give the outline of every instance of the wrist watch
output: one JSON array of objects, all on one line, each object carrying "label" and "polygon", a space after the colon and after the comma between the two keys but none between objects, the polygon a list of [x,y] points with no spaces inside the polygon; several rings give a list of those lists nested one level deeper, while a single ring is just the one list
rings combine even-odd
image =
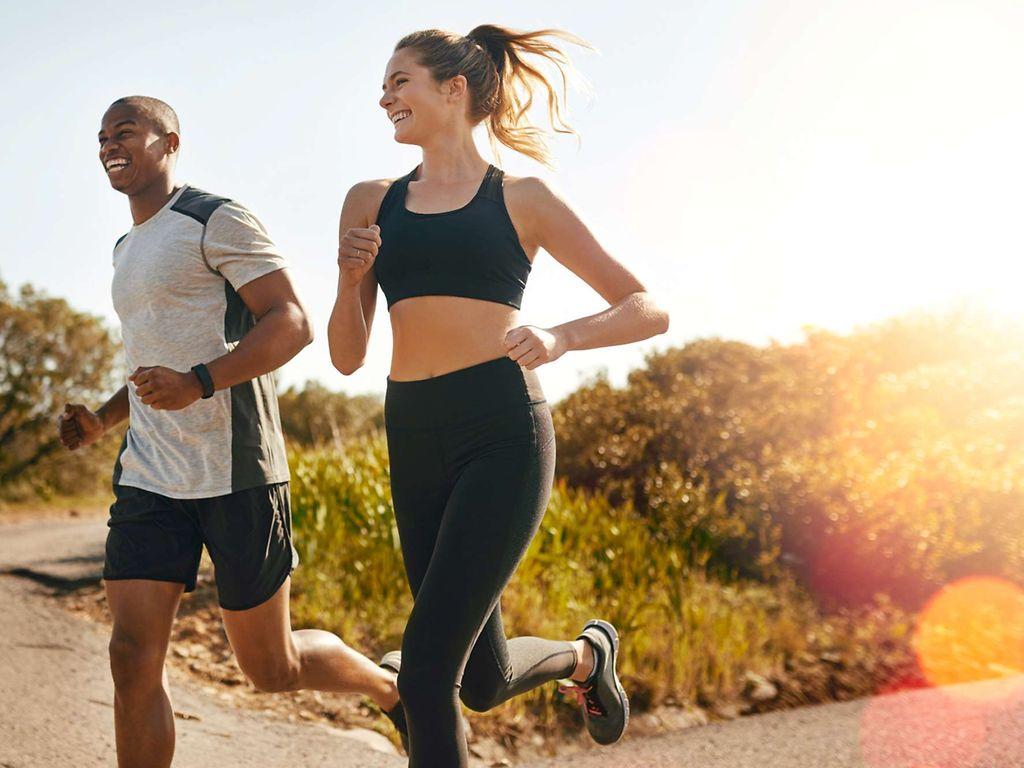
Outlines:
[{"label": "wrist watch", "polygon": [[202,387],[202,399],[210,399],[214,394],[215,390],[213,380],[205,364],[199,364],[192,367],[191,370],[197,377]]}]

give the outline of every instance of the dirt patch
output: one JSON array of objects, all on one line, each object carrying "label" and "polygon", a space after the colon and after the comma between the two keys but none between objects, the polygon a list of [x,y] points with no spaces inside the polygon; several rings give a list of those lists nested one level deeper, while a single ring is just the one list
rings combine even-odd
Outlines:
[{"label": "dirt patch", "polygon": [[6,502],[0,502],[0,524],[24,522],[30,520],[91,519],[107,518],[110,502],[102,498],[90,498],[81,500],[65,500],[53,502],[25,504]]}]

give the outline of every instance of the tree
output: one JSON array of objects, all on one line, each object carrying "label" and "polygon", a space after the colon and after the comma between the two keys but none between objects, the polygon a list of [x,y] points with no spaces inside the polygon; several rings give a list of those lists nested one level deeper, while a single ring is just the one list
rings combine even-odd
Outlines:
[{"label": "tree", "polygon": [[329,444],[339,447],[346,440],[357,435],[379,429],[383,426],[383,408],[380,398],[374,395],[349,396],[342,393],[333,392],[318,382],[308,380],[303,389],[290,388],[279,395],[279,405],[283,429],[288,439],[299,445],[308,447]]},{"label": "tree", "polygon": [[57,437],[56,420],[65,403],[79,401],[94,405],[108,397],[113,388],[117,344],[100,318],[74,310],[65,300],[46,296],[29,285],[23,286],[17,296],[12,296],[5,283],[0,282],[0,491],[22,481],[44,464],[60,457],[60,444]]}]

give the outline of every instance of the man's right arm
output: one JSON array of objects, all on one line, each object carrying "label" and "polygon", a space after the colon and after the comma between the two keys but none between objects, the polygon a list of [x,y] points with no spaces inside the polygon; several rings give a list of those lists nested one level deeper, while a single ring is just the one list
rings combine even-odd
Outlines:
[{"label": "man's right arm", "polygon": [[66,404],[65,409],[58,419],[59,434],[62,444],[71,451],[95,443],[109,430],[129,417],[129,402],[127,385],[123,386],[95,412],[80,404]]}]

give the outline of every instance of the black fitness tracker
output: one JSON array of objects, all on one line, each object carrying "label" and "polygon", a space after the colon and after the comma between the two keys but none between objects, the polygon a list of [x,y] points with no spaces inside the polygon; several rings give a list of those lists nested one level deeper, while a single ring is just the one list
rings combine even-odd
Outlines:
[{"label": "black fitness tracker", "polygon": [[203,390],[202,399],[210,399],[214,394],[215,390],[212,378],[205,364],[198,364],[191,368],[200,382]]}]

